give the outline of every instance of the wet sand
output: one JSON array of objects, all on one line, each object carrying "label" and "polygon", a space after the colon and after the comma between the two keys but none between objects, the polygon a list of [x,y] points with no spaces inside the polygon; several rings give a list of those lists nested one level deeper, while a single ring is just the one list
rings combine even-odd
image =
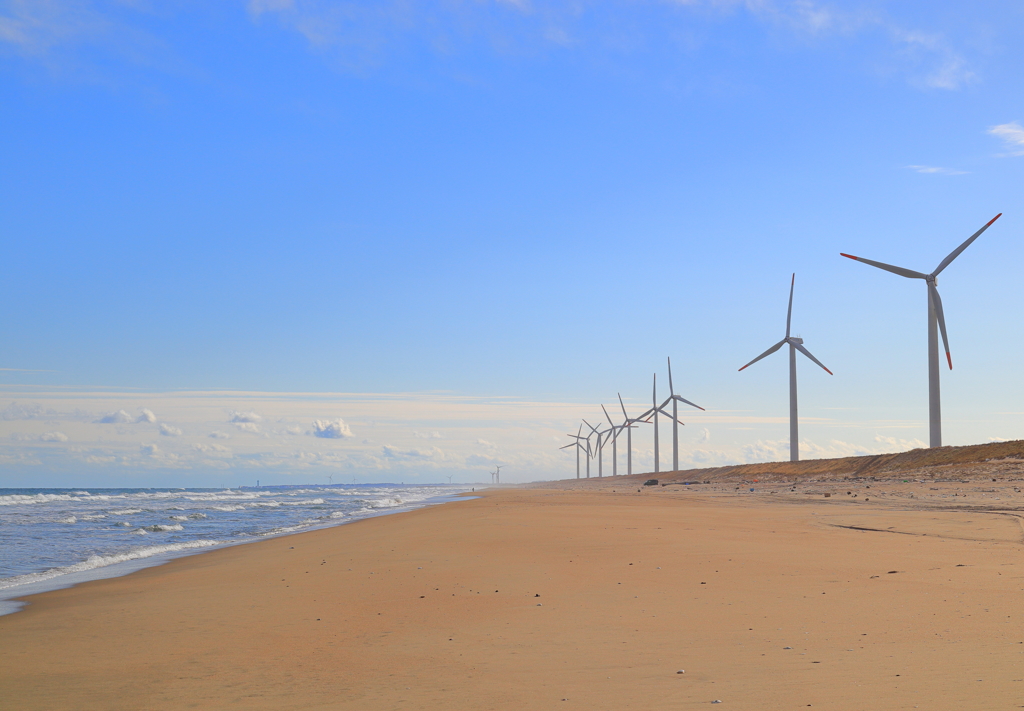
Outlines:
[{"label": "wet sand", "polygon": [[484,493],[483,497],[197,555],[123,577],[34,596],[25,611],[0,618],[0,709],[674,709],[701,708],[719,699],[727,709],[1015,709],[1024,703],[1024,568],[1019,482],[914,482],[884,482],[676,486],[623,489],[622,482],[602,482],[592,490],[506,489]]}]

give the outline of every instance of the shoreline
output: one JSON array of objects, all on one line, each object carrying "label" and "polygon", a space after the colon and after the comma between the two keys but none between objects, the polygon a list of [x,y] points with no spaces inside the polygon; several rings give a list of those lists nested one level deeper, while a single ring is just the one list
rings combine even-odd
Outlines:
[{"label": "shoreline", "polygon": [[[176,559],[199,555],[224,548],[249,544],[286,536],[345,525],[368,518],[391,515],[417,509],[461,500],[468,492],[454,492],[391,508],[367,512],[352,518],[314,524],[297,531],[293,530],[262,534],[248,539],[217,541],[197,540],[193,546],[189,542],[181,543],[179,547],[105,564],[82,568],[89,560],[69,565],[16,576],[8,579],[0,578],[0,586],[6,580],[39,575],[38,579],[5,587],[0,587],[0,617],[17,613],[30,604],[25,598],[52,591],[71,588],[92,581],[122,577],[144,569],[159,566]],[[175,544],[143,546],[136,550],[148,551],[154,548],[170,547]],[[106,559],[126,556],[129,552],[106,556]]]},{"label": "shoreline", "polygon": [[992,511],[935,509],[911,498],[881,502],[684,491],[679,486],[637,492],[535,489],[489,489],[455,507],[435,506],[203,553],[125,576],[38,595],[21,614],[0,618],[0,708],[153,709],[375,709],[696,708],[719,699],[740,708],[989,708],[1006,706],[1024,694],[1024,619],[1018,612],[1024,569],[1021,518]]}]

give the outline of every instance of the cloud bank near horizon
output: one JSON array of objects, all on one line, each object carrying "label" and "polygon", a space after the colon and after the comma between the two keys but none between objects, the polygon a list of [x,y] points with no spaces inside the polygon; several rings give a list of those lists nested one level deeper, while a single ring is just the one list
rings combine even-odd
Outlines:
[{"label": "cloud bank near horizon", "polygon": [[[449,474],[469,482],[485,482],[488,470],[500,464],[507,482],[574,478],[576,459],[573,449],[559,450],[587,407],[582,404],[457,396],[442,393],[293,395],[260,393],[88,393],[38,392],[0,397],[0,462],[8,473],[4,485],[50,478],[52,485],[95,485],[94,479],[121,486],[161,484],[235,485],[257,475],[265,481],[300,483],[338,475],[354,476],[363,481],[440,481]],[[787,418],[711,411],[680,430],[680,466],[696,468],[788,459]],[[830,434],[849,424],[810,416],[802,421],[801,453],[804,458],[829,458],[898,451],[925,445],[904,432],[916,423],[869,423],[861,427],[862,440],[844,441]],[[650,426],[633,432],[633,472],[653,471],[654,459]],[[671,447],[667,429],[662,438],[661,469],[670,467]],[[625,442],[619,443],[618,473],[625,473]],[[603,471],[612,474],[611,447],[605,449]],[[591,461],[591,474],[597,476],[598,462]],[[424,438],[443,444],[425,446]]]}]

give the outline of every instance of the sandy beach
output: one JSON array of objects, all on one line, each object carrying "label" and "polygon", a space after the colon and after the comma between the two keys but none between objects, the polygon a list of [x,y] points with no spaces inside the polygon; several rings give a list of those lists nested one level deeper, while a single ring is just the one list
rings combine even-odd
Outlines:
[{"label": "sandy beach", "polygon": [[1024,705],[1024,565],[1019,507],[1024,504],[1018,481],[908,482],[885,482],[647,487],[638,492],[634,482],[604,480],[584,489],[494,489],[472,499],[201,554],[128,575],[34,596],[24,611],[0,619],[0,709],[18,709],[666,709],[699,708],[720,700],[726,709],[995,709]]}]

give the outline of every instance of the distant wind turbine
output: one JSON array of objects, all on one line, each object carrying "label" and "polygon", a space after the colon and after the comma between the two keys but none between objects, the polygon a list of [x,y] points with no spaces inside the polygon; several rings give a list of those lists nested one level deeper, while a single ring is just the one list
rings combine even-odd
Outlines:
[{"label": "distant wind turbine", "polygon": [[496,468],[495,472],[491,473],[492,480],[492,484],[496,485],[500,484],[500,469],[504,467],[498,466],[496,464]]},{"label": "distant wind turbine", "polygon": [[674,423],[679,423],[674,415],[670,415],[664,408],[672,399],[671,397],[660,405],[657,403],[656,394],[656,372],[653,377],[652,398],[652,407],[639,416],[641,419],[649,423],[653,415],[654,433],[654,473],[660,472],[659,433],[659,412],[673,419]]},{"label": "distant wind turbine", "polygon": [[613,451],[612,458],[612,475],[617,477],[617,437],[625,425],[615,425],[612,421],[608,413],[603,404],[601,405],[602,409],[610,426],[609,432],[611,432],[612,437],[611,439]]},{"label": "distant wind turbine", "polygon": [[791,290],[787,315],[786,334],[785,338],[739,369],[741,371],[756,362],[777,351],[784,345],[789,344],[790,366],[790,441],[791,461],[799,461],[798,411],[797,397],[796,352],[798,350],[831,375],[833,373],[813,356],[803,345],[803,339],[791,336],[791,324],[793,297],[795,282],[795,272],[791,280]]},{"label": "distant wind turbine", "polygon": [[624,418],[623,424],[619,426],[619,431],[626,428],[627,434],[627,475],[632,474],[631,459],[632,446],[631,445],[631,429],[635,428],[636,424],[641,422],[646,423],[646,421],[641,419],[633,419],[629,418],[625,408],[620,393],[618,397]]},{"label": "distant wind turbine", "polygon": [[670,389],[670,398],[661,406],[663,409],[670,400],[672,404],[673,436],[673,471],[678,471],[679,467],[678,462],[678,426],[680,423],[677,417],[677,406],[680,401],[703,411],[703,408],[675,394],[673,386],[671,366],[671,359],[667,358]]},{"label": "distant wind turbine", "polygon": [[[576,478],[580,479],[580,452],[582,451],[588,456],[588,477],[589,479],[589,440],[581,436],[582,426],[581,423],[577,435],[566,435],[574,439],[575,441],[558,449],[565,449],[570,447],[574,447],[576,452]],[[587,441],[588,447],[585,447],[580,443],[581,441]]]},{"label": "distant wind turbine", "polygon": [[951,358],[941,300],[936,285],[937,276],[978,237],[1002,215],[999,213],[945,258],[932,273],[926,274],[842,253],[840,255],[905,277],[921,279],[927,283],[928,303],[928,358],[929,380],[929,423],[930,447],[942,447],[939,365],[937,329],[941,334],[948,364],[952,370]]},{"label": "distant wind turbine", "polygon": [[604,438],[611,430],[599,430],[584,419],[583,422],[592,430],[592,434],[597,436],[596,448],[598,463],[598,477],[603,477],[603,448],[607,442]]}]

